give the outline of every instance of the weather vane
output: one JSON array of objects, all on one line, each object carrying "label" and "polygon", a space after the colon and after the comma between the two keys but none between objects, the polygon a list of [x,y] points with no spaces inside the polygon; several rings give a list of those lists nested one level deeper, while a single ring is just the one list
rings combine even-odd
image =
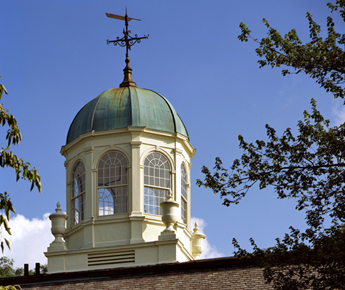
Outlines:
[{"label": "weather vane", "polygon": [[110,18],[126,21],[125,22],[126,29],[123,29],[123,34],[125,35],[121,38],[117,37],[116,40],[107,40],[107,44],[113,43],[115,46],[118,45],[122,47],[126,47],[126,66],[124,70],[124,79],[122,83],[121,82],[120,87],[132,86],[136,86],[136,84],[132,81],[131,74],[132,69],[128,66],[130,61],[128,55],[128,50],[131,50],[131,47],[136,43],[140,43],[142,39],[148,39],[149,35],[144,35],[143,37],[139,37],[136,33],[134,37],[130,36],[131,31],[129,30],[128,29],[128,22],[132,20],[142,21],[139,19],[128,17],[127,12],[127,8],[125,16],[122,16],[109,13],[106,13],[106,16]]}]

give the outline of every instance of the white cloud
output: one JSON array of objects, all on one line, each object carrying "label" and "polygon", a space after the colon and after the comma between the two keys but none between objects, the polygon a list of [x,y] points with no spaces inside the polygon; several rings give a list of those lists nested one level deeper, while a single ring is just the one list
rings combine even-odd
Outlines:
[{"label": "white cloud", "polygon": [[[207,259],[220,257],[224,257],[224,254],[218,251],[216,247],[216,246],[210,244],[207,239],[207,235],[203,242],[203,251],[201,255],[200,254],[200,259]],[[194,225],[196,221],[198,223],[198,227],[200,231],[200,232],[204,233],[204,229],[207,225],[207,224],[204,219],[199,218],[195,217],[191,217],[191,221],[192,229],[194,228]]]},{"label": "white cloud", "polygon": [[335,124],[335,125],[339,125],[344,123],[345,121],[345,107],[343,103],[343,100],[336,99],[335,101],[334,99],[334,104],[332,108],[333,113],[335,116],[334,120]]},{"label": "white cloud", "polygon": [[9,240],[11,249],[9,250],[5,245],[5,250],[3,255],[14,260],[14,267],[24,267],[25,263],[29,264],[29,269],[34,269],[36,263],[47,264],[47,260],[43,253],[46,252],[49,245],[54,239],[54,237],[51,233],[51,222],[49,219],[49,213],[44,214],[42,219],[35,218],[30,220],[25,217],[25,216],[18,214],[11,219],[9,225],[10,226],[12,235],[8,235],[3,228],[2,230],[3,236]]}]

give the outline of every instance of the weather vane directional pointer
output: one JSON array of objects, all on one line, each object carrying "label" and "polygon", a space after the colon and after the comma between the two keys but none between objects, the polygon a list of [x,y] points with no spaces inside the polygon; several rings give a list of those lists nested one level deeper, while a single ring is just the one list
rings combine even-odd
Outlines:
[{"label": "weather vane directional pointer", "polygon": [[126,47],[126,60],[128,57],[128,50],[131,50],[131,46],[132,46],[136,43],[140,43],[142,39],[148,39],[149,35],[144,35],[143,37],[139,37],[136,33],[134,38],[128,34],[132,32],[128,29],[128,22],[132,20],[142,21],[139,19],[128,17],[127,12],[127,8],[125,16],[122,16],[109,13],[106,13],[106,16],[110,18],[126,21],[125,22],[126,29],[123,30],[124,37],[121,38],[117,37],[116,40],[107,40],[107,44],[113,43],[116,46],[118,44],[122,47]]},{"label": "weather vane directional pointer", "polygon": [[139,37],[136,33],[134,38],[128,34],[132,32],[128,29],[128,22],[132,20],[142,21],[139,19],[128,17],[127,12],[127,8],[125,16],[115,15],[116,14],[106,13],[107,17],[120,20],[124,20],[125,22],[126,29],[123,29],[124,38],[123,36],[121,39],[117,36],[116,40],[107,40],[107,44],[113,43],[116,47],[117,44],[122,47],[126,47],[126,66],[124,70],[124,79],[122,83],[121,82],[120,87],[127,87],[131,86],[136,87],[136,85],[134,81],[133,83],[132,76],[132,70],[129,65],[130,60],[129,59],[128,54],[128,50],[131,50],[131,46],[132,46],[136,43],[140,43],[142,39],[148,39],[149,35],[141,37]]}]

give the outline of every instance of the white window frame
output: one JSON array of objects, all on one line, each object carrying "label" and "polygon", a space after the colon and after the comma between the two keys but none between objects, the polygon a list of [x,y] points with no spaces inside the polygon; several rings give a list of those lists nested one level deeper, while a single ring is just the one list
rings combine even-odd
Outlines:
[{"label": "white window frame", "polygon": [[162,153],[156,152],[152,152],[147,155],[144,161],[144,213],[158,215],[162,214],[160,206],[159,206],[161,202],[165,201],[165,198],[171,190],[171,169],[170,164],[167,158]]},{"label": "white window frame", "polygon": [[181,218],[183,222],[183,223],[187,224],[187,219],[188,213],[187,215],[188,210],[187,191],[187,172],[184,164],[182,161],[180,169],[181,177]]},{"label": "white window frame", "polygon": [[[128,213],[128,162],[126,156],[122,153],[118,151],[111,151],[104,154],[98,163],[97,172],[98,207],[98,215],[101,216]],[[105,202],[106,198],[113,200]]]},{"label": "white window frame", "polygon": [[85,208],[85,182],[86,180],[85,167],[82,161],[78,161],[75,165],[72,172],[72,183],[71,196],[72,212],[72,216],[73,226],[78,224],[84,220]]}]

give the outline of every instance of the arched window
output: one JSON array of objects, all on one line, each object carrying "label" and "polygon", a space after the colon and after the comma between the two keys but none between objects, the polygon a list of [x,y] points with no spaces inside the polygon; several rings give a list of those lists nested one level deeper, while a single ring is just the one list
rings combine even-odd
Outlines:
[{"label": "arched window", "polygon": [[99,215],[107,215],[123,213],[127,213],[127,202],[128,198],[127,191],[127,185],[128,181],[127,172],[127,160],[123,154],[115,151],[107,153],[103,156],[99,162],[98,167],[98,183],[99,205]]},{"label": "arched window", "polygon": [[84,216],[85,184],[85,169],[84,164],[80,161],[78,161],[73,170],[72,175],[72,208],[73,224],[75,225],[79,223],[83,220],[84,220]]},{"label": "arched window", "polygon": [[186,172],[184,164],[182,162],[181,167],[181,218],[184,224],[185,223],[186,225],[187,221],[187,200],[186,181]]},{"label": "arched window", "polygon": [[154,152],[149,154],[146,158],[144,162],[144,212],[152,214],[161,215],[160,203],[164,201],[170,189],[170,166],[167,159],[163,155],[159,153]]}]

